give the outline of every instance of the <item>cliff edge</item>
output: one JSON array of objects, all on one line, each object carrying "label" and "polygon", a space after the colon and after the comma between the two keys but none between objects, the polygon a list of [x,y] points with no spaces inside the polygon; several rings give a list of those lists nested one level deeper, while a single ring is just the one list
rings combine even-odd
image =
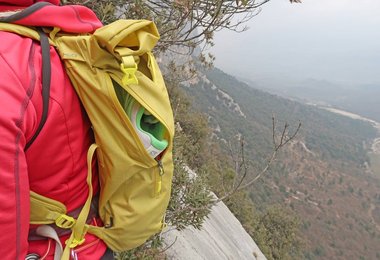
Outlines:
[{"label": "cliff edge", "polygon": [[214,207],[200,230],[191,227],[182,231],[178,231],[174,229],[170,229],[163,234],[165,243],[169,247],[165,253],[168,259],[194,260],[207,259],[245,259],[262,260],[266,259],[256,244],[240,223],[223,202],[220,202]]}]

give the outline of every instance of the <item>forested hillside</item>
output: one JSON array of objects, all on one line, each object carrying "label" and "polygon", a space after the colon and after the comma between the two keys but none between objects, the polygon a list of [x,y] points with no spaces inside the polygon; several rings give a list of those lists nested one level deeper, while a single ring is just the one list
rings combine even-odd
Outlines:
[{"label": "forested hillside", "polygon": [[[375,259],[379,257],[380,232],[375,213],[380,209],[380,179],[368,173],[366,167],[368,147],[378,133],[369,123],[352,119],[289,100],[254,89],[217,69],[213,69],[193,80],[184,86],[184,90],[192,99],[192,109],[208,114],[208,123],[213,129],[214,139],[219,141],[226,154],[239,154],[239,138],[244,137],[245,160],[249,166],[249,173],[255,175],[266,165],[268,156],[272,150],[272,116],[275,117],[276,127],[280,132],[286,121],[289,125],[289,133],[295,130],[299,122],[303,124],[297,136],[277,155],[277,160],[270,168],[269,172],[249,189],[248,195],[257,212],[264,212],[273,205],[277,205],[293,212],[301,221],[300,237],[303,243],[303,255],[299,258],[317,259]],[[251,229],[247,226],[248,230],[254,238],[261,232],[257,226]],[[246,216],[234,206],[243,221],[248,221]],[[258,236],[255,240],[264,252],[265,248]],[[218,181],[226,181],[226,173],[219,173],[225,177]]]}]

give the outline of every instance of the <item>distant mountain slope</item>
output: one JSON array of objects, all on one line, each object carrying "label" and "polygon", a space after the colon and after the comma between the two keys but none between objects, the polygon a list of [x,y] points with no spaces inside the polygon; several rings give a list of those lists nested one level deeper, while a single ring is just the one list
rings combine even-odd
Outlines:
[{"label": "distant mountain slope", "polygon": [[372,84],[367,84],[350,86],[334,83],[324,80],[307,79],[309,80],[297,81],[287,81],[289,80],[278,81],[266,80],[262,82],[253,83],[258,87],[262,88],[285,97],[294,98],[308,102],[312,102],[318,104],[329,105],[354,113],[370,118],[376,121],[380,121],[380,98],[380,85]]},{"label": "distant mountain slope", "polygon": [[[272,141],[272,114],[277,118],[279,128],[286,121],[292,126],[297,126],[299,121],[303,124],[300,134],[307,148],[311,151],[316,151],[324,158],[338,158],[350,160],[363,164],[367,159],[366,152],[363,146],[363,142],[368,142],[376,136],[376,130],[368,123],[338,115],[277,96],[260,90],[254,89],[217,69],[208,72],[205,77],[199,79],[197,83],[186,89],[189,94],[194,98],[195,107],[211,115],[211,122],[222,129],[219,137],[227,139],[241,133],[245,137],[251,148],[258,147],[266,152],[270,148]],[[260,152],[252,148],[253,155]]]},{"label": "distant mountain slope", "polygon": [[369,123],[352,119],[283,98],[252,88],[217,69],[215,69],[199,76],[184,88],[189,95],[193,97],[194,104],[193,108],[208,114],[210,124],[213,128],[215,137],[219,139],[223,147],[228,148],[228,143],[236,144],[236,136],[244,136],[246,156],[252,163],[251,170],[264,166],[266,157],[271,150],[272,140],[272,114],[276,117],[279,129],[286,121],[294,128],[301,120],[302,128],[296,140],[286,147],[279,156],[277,163],[271,167],[270,174],[254,185],[250,191],[250,196],[260,210],[271,204],[280,203],[292,209],[303,221],[302,236],[306,247],[304,254],[306,259],[361,259],[376,259],[380,242],[379,223],[374,222],[379,217],[375,216],[380,209],[380,180],[366,171],[366,163],[368,159],[367,149],[378,133]]}]

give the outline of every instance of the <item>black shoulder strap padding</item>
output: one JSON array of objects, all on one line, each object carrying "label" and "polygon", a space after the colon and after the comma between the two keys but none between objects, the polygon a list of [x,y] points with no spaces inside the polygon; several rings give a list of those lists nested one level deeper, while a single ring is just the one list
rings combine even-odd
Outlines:
[{"label": "black shoulder strap padding", "polygon": [[51,69],[50,50],[50,46],[48,38],[41,28],[38,28],[38,34],[39,32],[42,54],[42,90],[43,106],[43,110],[40,122],[38,127],[36,131],[30,140],[26,143],[25,151],[27,150],[37,137],[42,129],[46,121],[48,113],[49,107],[50,88],[51,80]]}]

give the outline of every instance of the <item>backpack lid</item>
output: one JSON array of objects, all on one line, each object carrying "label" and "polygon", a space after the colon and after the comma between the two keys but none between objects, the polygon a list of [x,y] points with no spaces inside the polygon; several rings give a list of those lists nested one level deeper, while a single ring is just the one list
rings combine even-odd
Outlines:
[{"label": "backpack lid", "polygon": [[[11,6],[17,10],[21,9],[21,11],[6,17],[0,18],[0,22],[7,22],[21,25],[30,26],[53,27],[57,27],[61,29],[61,31],[72,33],[92,33],[98,28],[102,26],[102,24],[98,19],[93,11],[86,7],[78,5],[58,6],[57,7],[58,1],[54,0],[50,0],[50,2],[43,2],[34,0],[27,0],[21,1],[13,1],[21,4],[15,7]],[[10,11],[9,6],[3,5],[4,0],[0,0],[0,11],[6,10]],[[22,8],[22,4],[26,4],[36,2],[35,4]],[[10,0],[8,2],[13,2]]]}]

